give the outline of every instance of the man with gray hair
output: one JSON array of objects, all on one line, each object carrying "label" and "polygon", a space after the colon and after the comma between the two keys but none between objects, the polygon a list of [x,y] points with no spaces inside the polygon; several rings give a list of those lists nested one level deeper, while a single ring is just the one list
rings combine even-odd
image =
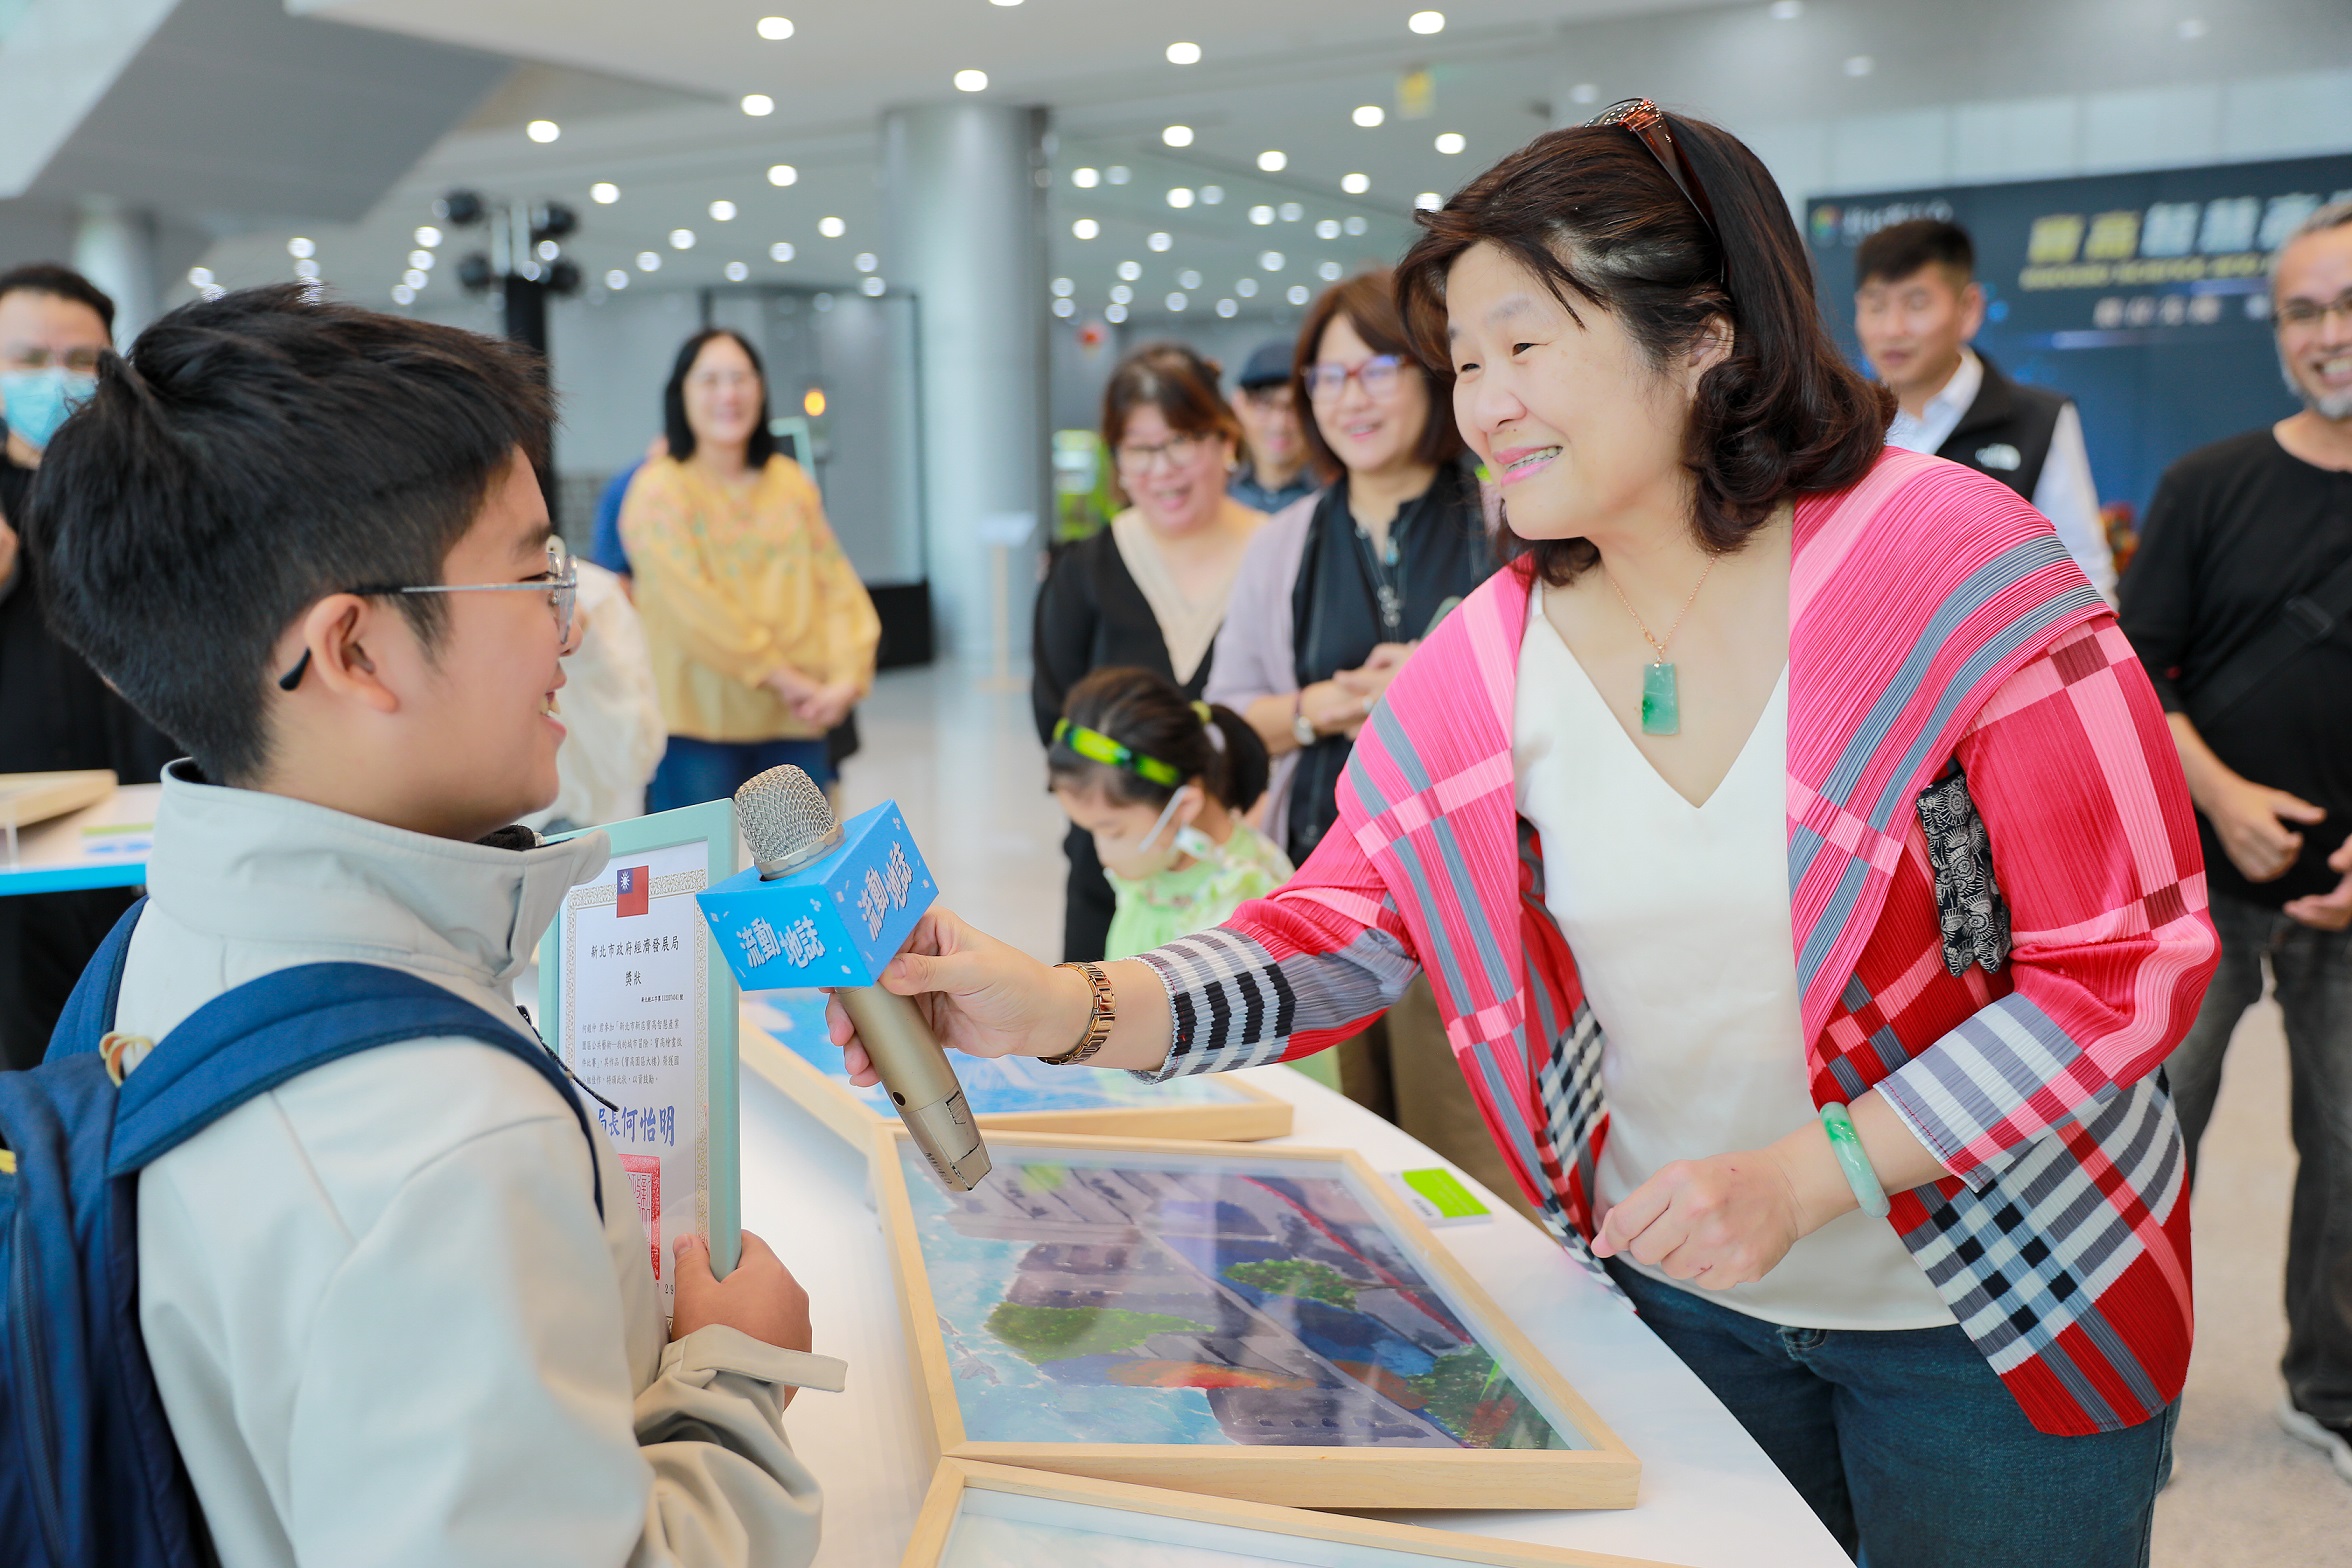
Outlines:
[{"label": "man with gray hair", "polygon": [[2270,300],[2282,370],[2303,411],[2184,456],[2165,474],[2150,509],[2143,545],[2122,586],[2121,622],[2163,700],[2200,818],[2211,910],[2224,955],[2195,1024],[2165,1067],[2192,1159],[2213,1108],[2229,1039],[2242,1014],[2262,996],[2266,960],[2283,1015],[2292,1065],[2291,1126],[2300,1162],[2292,1199],[2285,1301],[2289,1325],[2280,1420],[2290,1433],[2328,1452],[2339,1475],[2352,1483],[2352,200],[2338,200],[2317,211],[2273,257]]}]

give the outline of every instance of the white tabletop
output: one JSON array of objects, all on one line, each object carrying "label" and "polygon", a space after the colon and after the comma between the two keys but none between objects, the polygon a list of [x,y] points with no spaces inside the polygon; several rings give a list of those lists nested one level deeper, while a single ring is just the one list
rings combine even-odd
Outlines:
[{"label": "white tabletop", "polygon": [[[1847,1568],[1848,1560],[1767,1458],[1720,1404],[1617,1298],[1599,1286],[1534,1225],[1494,1202],[1495,1219],[1436,1233],[1643,1461],[1640,1502],[1633,1510],[1399,1514],[1391,1516],[1430,1526],[1627,1555],[1695,1568]],[[850,1362],[847,1393],[798,1395],[788,1420],[795,1447],[825,1486],[825,1526],[817,1568],[891,1568],[901,1557],[930,1476],[920,1407],[884,1241],[869,1197],[863,1157],[753,1072],[745,1072],[742,1094],[743,1223],[766,1238],[811,1294],[816,1348]],[[1286,1067],[1251,1069],[1250,1081],[1295,1103],[1295,1143],[1354,1148],[1384,1171],[1444,1163],[1410,1136]]]}]

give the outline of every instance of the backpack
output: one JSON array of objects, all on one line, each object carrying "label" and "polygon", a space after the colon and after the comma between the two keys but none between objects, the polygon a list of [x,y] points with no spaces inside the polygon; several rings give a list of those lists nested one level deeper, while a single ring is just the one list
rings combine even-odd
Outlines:
[{"label": "backpack", "polygon": [[154,1381],[138,1323],[137,1176],[143,1168],[247,1101],[323,1064],[380,1045],[436,1035],[472,1038],[530,1063],[571,1105],[596,1158],[586,1114],[554,1056],[510,1022],[422,978],[373,964],[324,962],[281,970],[214,997],[169,1033],[119,1086],[102,1040],[112,1029],[130,937],[145,904],[143,898],[116,925],[73,990],[40,1068],[0,1073],[0,1461],[0,1539],[16,1542],[9,1557],[33,1568],[199,1568],[216,1560]]}]

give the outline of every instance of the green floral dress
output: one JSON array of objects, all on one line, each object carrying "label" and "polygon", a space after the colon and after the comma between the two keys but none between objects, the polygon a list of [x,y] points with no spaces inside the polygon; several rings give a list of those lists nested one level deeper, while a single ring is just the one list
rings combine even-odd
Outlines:
[{"label": "green floral dress", "polygon": [[1182,936],[1221,924],[1240,904],[1271,892],[1290,878],[1293,868],[1279,847],[1245,823],[1238,822],[1216,859],[1203,860],[1144,879],[1128,879],[1104,872],[1115,893],[1115,912],[1109,928],[1106,958],[1129,958]]}]

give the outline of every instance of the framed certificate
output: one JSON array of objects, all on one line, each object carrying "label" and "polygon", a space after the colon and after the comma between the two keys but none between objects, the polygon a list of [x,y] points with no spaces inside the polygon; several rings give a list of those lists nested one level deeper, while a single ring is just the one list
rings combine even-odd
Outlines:
[{"label": "framed certificate", "polygon": [[723,1276],[735,1266],[740,1240],[737,989],[727,966],[711,952],[695,895],[740,869],[733,801],[721,800],[602,826],[613,848],[602,874],[569,890],[541,947],[539,1024],[543,1037],[593,1097],[589,1108],[603,1125],[634,1191],[666,1317],[674,1299],[673,1245],[689,1231],[709,1240],[714,1271]]}]

